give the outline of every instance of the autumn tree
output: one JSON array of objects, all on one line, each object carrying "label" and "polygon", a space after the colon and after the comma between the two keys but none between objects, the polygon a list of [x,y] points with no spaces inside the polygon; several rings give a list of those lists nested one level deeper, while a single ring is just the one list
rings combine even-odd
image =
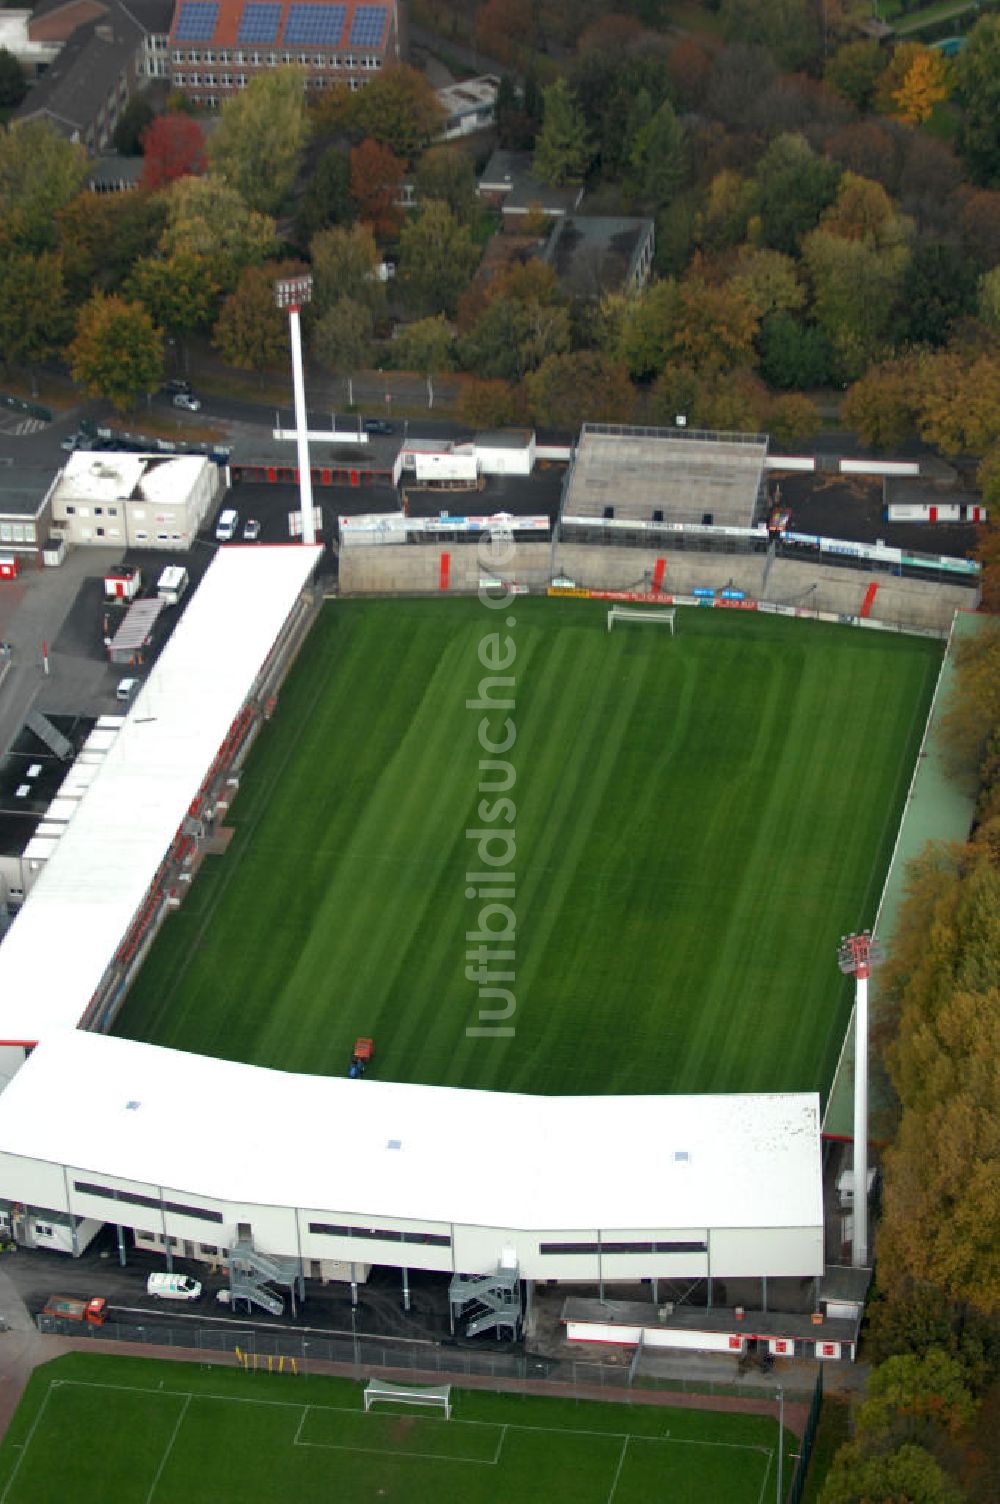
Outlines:
[{"label": "autumn tree", "polygon": [[800,0],[722,0],[721,19],[727,40],[765,46],[783,69],[796,70],[813,61],[821,52],[821,39],[815,12]]},{"label": "autumn tree", "polygon": [[586,420],[622,423],[630,422],[635,407],[635,393],[623,363],[597,351],[579,351],[551,356],[525,378],[531,410],[537,422],[576,433],[581,422]]},{"label": "autumn tree", "polygon": [[917,366],[919,397],[917,428],[923,440],[949,454],[965,453],[982,454],[1000,439],[1000,358],[991,350],[965,352],[958,348],[920,355]]},{"label": "autumn tree", "polygon": [[760,431],[764,428],[770,400],[762,382],[748,368],[730,369],[711,367],[700,370],[688,364],[672,361],[660,374],[653,386],[650,399],[650,411],[654,421],[672,427],[677,415],[683,415],[692,426],[737,431]]},{"label": "autumn tree", "polygon": [[429,408],[433,408],[434,396],[433,380],[435,375],[454,369],[455,362],[452,333],[447,321],[441,314],[423,319],[400,329],[394,348],[394,358],[397,368],[418,371],[426,381]]},{"label": "autumn tree", "polygon": [[276,227],[273,219],[247,207],[239,192],[223,179],[210,174],[203,177],[182,177],[173,182],[166,191],[167,221],[159,241],[159,251],[167,258],[180,251],[204,257],[212,265],[213,273],[223,290],[232,290],[243,267],[264,262],[276,250]]},{"label": "autumn tree", "polygon": [[843,420],[860,435],[865,444],[878,448],[891,448],[914,430],[919,406],[916,373],[913,361],[908,359],[893,359],[871,367],[852,385],[843,402],[841,412]]},{"label": "autumn tree", "polygon": [[[906,125],[923,125],[929,120],[936,106],[948,98],[950,91],[948,64],[940,50],[920,47],[910,61],[897,85],[891,92],[892,110]],[[891,63],[888,72],[893,72]]]},{"label": "autumn tree", "polygon": [[477,45],[482,52],[504,63],[516,62],[523,50],[533,50],[537,39],[535,10],[530,0],[486,0],[478,8],[475,21]]},{"label": "autumn tree", "polygon": [[980,190],[963,194],[959,211],[959,228],[964,249],[982,270],[988,270],[1000,263],[1000,191]]},{"label": "autumn tree", "polygon": [[61,254],[55,252],[27,253],[15,251],[5,255],[0,252],[0,284],[3,288],[3,296],[0,300],[0,366],[8,370],[18,367],[29,367],[44,360],[60,347],[69,330]]},{"label": "autumn tree", "polygon": [[542,126],[535,141],[534,170],[541,181],[555,187],[581,183],[590,164],[592,149],[582,111],[566,80],[561,77],[543,91],[544,107]]},{"label": "autumn tree", "polygon": [[433,199],[423,202],[418,213],[404,224],[400,236],[399,284],[410,308],[426,313],[436,309],[453,315],[460,294],[471,276],[479,259],[479,250],[468,228],[456,218],[446,203]]},{"label": "autumn tree", "polygon": [[352,97],[351,124],[358,137],[373,140],[407,164],[412,162],[443,127],[445,113],[431,85],[424,74],[406,64],[394,63],[377,73]]},{"label": "autumn tree", "polygon": [[520,389],[505,381],[473,378],[467,378],[463,382],[459,400],[459,415],[462,422],[472,429],[484,429],[505,427],[524,420],[523,402]]},{"label": "autumn tree", "polygon": [[90,396],[106,398],[120,412],[131,410],[140,395],[151,393],[160,381],[163,363],[163,336],[144,307],[115,295],[96,294],[78,313],[75,336],[67,352],[73,379],[81,384]]},{"label": "autumn tree", "polygon": [[205,171],[207,165],[204,134],[200,124],[189,116],[177,112],[156,117],[142,133],[143,169],[140,186],[147,191],[155,191],[184,176],[201,176]]},{"label": "autumn tree", "polygon": [[286,66],[261,72],[251,78],[247,87],[225,101],[208,147],[212,171],[236,189],[250,209],[269,214],[277,213],[285,205],[296,177],[308,135],[304,69]]},{"label": "autumn tree", "polygon": [[382,312],[385,301],[385,288],[378,275],[379,257],[372,231],[369,225],[355,223],[349,226],[335,226],[320,232],[311,241],[310,252],[314,281],[313,306],[320,316],[343,298],[347,298],[361,305],[372,315]]},{"label": "autumn tree", "polygon": [[923,240],[914,247],[901,287],[901,334],[904,341],[911,344],[944,345],[958,322],[976,309],[976,280],[973,266],[957,247],[949,243]]},{"label": "autumn tree", "polygon": [[119,290],[136,259],[154,252],[168,216],[163,197],[138,193],[105,195],[83,192],[58,211],[56,218],[57,241],[62,255],[64,282],[68,299],[73,304],[84,303],[95,290],[107,292]]},{"label": "autumn tree", "polygon": [[396,235],[404,218],[398,203],[405,166],[404,162],[384,146],[367,138],[359,146],[352,148],[350,158],[350,195],[356,206],[359,217],[371,227],[374,234],[380,239],[390,239]]},{"label": "autumn tree", "polygon": [[699,245],[707,251],[721,251],[739,246],[747,238],[748,228],[758,209],[758,190],[755,182],[730,169],[724,169],[713,176],[703,196],[694,224],[694,237]]},{"label": "autumn tree", "polygon": [[806,236],[801,249],[813,284],[813,315],[831,340],[846,375],[857,376],[889,347],[894,315],[910,256],[907,225],[898,214],[883,215],[884,189],[846,173],[847,185],[821,226]]},{"label": "autumn tree", "polygon": [[225,300],[212,334],[212,342],[228,363],[240,369],[258,372],[263,386],[264,373],[274,366],[286,364],[289,358],[288,317],[275,303],[274,284],[278,278],[300,275],[304,269],[299,263],[248,267],[242,271],[235,289]]},{"label": "autumn tree", "polygon": [[371,312],[364,304],[346,295],[333,303],[310,326],[310,346],[319,364],[345,380],[348,406],[353,406],[353,376],[368,363],[372,334]]},{"label": "autumn tree", "polygon": [[87,155],[83,148],[68,141],[45,119],[34,119],[0,131],[0,247],[19,247],[25,251],[53,249],[56,243],[55,215],[80,192],[88,171]]},{"label": "autumn tree", "polygon": [[780,252],[765,248],[743,247],[740,251],[731,276],[732,285],[761,320],[777,312],[797,312],[805,306],[806,294],[795,260]]},{"label": "autumn tree", "polygon": [[956,1484],[950,1480],[932,1454],[922,1447],[910,1443],[884,1453],[868,1454],[859,1444],[849,1443],[839,1449],[819,1495],[819,1504],[857,1504],[861,1501],[904,1501],[908,1504],[961,1504],[962,1495]]},{"label": "autumn tree", "polygon": [[802,393],[793,392],[772,399],[766,414],[766,425],[772,439],[779,444],[787,446],[813,436],[821,428],[821,422],[816,404]]}]

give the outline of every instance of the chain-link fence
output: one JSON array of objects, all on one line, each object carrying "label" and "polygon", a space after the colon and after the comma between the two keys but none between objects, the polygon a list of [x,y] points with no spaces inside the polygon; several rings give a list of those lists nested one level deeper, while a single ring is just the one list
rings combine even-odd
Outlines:
[{"label": "chain-link fence", "polygon": [[820,1364],[817,1375],[808,1417],[804,1433],[801,1440],[798,1459],[789,1492],[787,1504],[800,1504],[807,1478],[811,1455],[822,1406],[824,1365]]}]

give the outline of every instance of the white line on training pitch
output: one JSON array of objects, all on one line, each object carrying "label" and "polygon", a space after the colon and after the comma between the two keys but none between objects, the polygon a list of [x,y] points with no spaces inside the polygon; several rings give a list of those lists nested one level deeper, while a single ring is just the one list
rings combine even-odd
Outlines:
[{"label": "white line on training pitch", "polygon": [[176,1421],[168,1443],[146,1497],[145,1504],[150,1504],[163,1473],[167,1462],[190,1404],[191,1396],[187,1395]]}]

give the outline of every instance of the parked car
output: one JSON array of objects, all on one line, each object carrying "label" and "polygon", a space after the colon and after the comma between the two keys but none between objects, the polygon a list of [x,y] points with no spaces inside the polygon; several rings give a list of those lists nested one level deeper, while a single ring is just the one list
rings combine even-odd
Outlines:
[{"label": "parked car", "polygon": [[227,508],[220,513],[216,524],[215,536],[218,542],[229,542],[235,537],[239,522],[237,509]]},{"label": "parked car", "polygon": [[363,423],[364,431],[370,435],[382,436],[393,434],[393,424],[383,419],[365,419]]},{"label": "parked car", "polygon": [[191,383],[187,380],[183,378],[171,378],[163,383],[161,390],[165,393],[169,394],[180,393],[189,393],[191,390]]},{"label": "parked car", "polygon": [[257,541],[260,535],[261,525],[260,521],[251,517],[246,522],[243,529],[243,540],[250,542]]},{"label": "parked car", "polygon": [[83,437],[80,433],[74,433],[60,441],[60,448],[64,451],[70,453],[74,452],[81,444]]},{"label": "parked car", "polygon": [[200,411],[202,406],[201,399],[191,392],[183,392],[176,394],[173,398],[173,407],[195,412]]},{"label": "parked car", "polygon": [[126,677],[119,681],[116,691],[116,699],[120,702],[126,703],[131,701],[140,686],[141,680],[136,677]]}]

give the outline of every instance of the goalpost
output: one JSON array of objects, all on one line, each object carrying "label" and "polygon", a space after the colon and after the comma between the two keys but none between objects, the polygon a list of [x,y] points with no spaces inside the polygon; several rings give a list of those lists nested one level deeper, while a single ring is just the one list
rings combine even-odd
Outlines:
[{"label": "goalpost", "polygon": [[611,632],[616,621],[654,622],[668,626],[672,637],[675,630],[675,610],[659,608],[648,609],[620,606],[612,606],[607,612],[607,631]]},{"label": "goalpost", "polygon": [[364,1409],[366,1414],[373,1404],[383,1402],[410,1405],[423,1405],[443,1409],[447,1420],[451,1417],[450,1385],[432,1386],[414,1386],[393,1384],[379,1378],[371,1378],[364,1391]]}]

